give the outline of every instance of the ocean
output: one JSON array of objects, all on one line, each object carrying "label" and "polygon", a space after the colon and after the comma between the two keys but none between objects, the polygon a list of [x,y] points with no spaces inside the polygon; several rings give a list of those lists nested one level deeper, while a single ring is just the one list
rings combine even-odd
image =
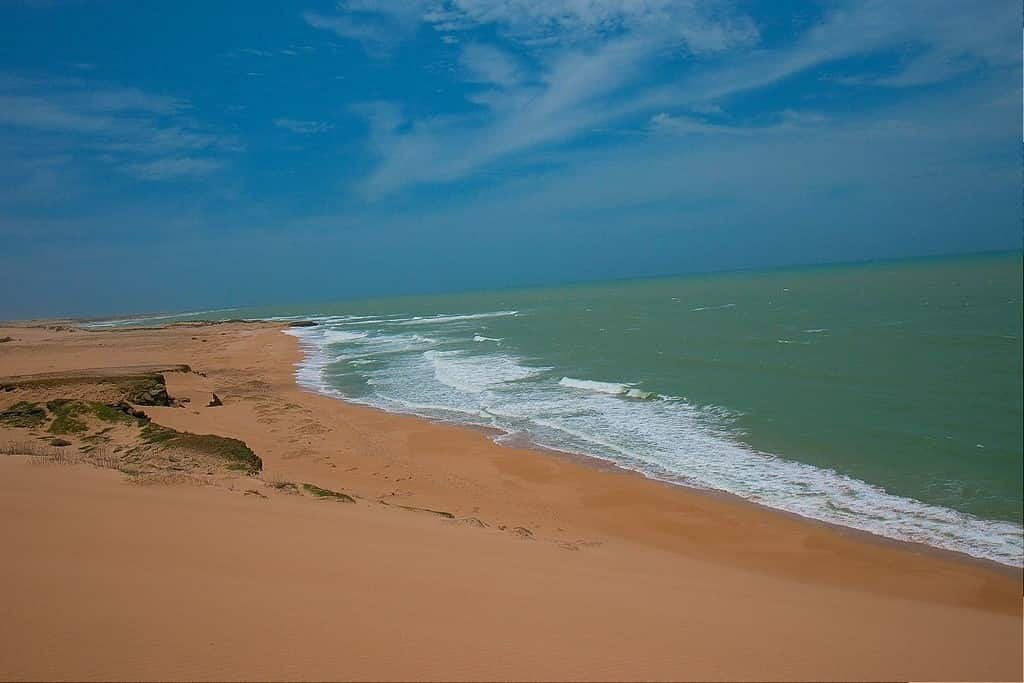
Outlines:
[{"label": "ocean", "polygon": [[1022,419],[1022,257],[1016,254],[808,267],[534,288],[182,314],[162,319],[227,318],[314,319],[319,326],[291,329],[306,357],[296,370],[298,383],[312,390],[387,410],[500,429],[499,439],[596,457],[671,483],[728,492],[766,506],[900,540],[920,542],[1015,566],[1024,565]]}]

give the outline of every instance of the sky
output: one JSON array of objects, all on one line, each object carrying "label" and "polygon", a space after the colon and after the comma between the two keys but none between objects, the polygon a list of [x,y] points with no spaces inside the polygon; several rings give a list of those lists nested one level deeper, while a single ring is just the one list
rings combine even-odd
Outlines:
[{"label": "sky", "polygon": [[299,3],[0,0],[0,318],[107,314],[288,303],[775,266],[1022,248],[1022,9],[1020,0],[353,0]]}]

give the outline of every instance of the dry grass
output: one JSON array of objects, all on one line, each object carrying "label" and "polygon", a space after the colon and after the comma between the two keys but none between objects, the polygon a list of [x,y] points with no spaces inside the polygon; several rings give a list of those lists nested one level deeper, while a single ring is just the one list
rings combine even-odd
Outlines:
[{"label": "dry grass", "polygon": [[128,483],[140,486],[171,486],[176,485],[209,486],[214,484],[208,479],[178,472],[139,472],[122,470],[127,476]]},{"label": "dry grass", "polygon": [[322,488],[313,484],[303,482],[302,486],[308,493],[320,500],[328,500],[347,503],[356,503],[355,499],[347,494]]},{"label": "dry grass", "polygon": [[0,455],[21,456],[30,456],[50,458],[56,459],[62,456],[63,449],[51,446],[47,443],[36,441],[23,440],[14,442],[0,446]]},{"label": "dry grass", "polygon": [[71,446],[56,447],[47,442],[23,440],[0,446],[0,455],[23,456],[30,457],[33,464],[51,464],[66,465],[87,464],[106,469],[120,469],[121,460],[116,454],[105,449],[97,449],[85,454]]},{"label": "dry grass", "polygon": [[295,494],[300,494],[298,485],[294,482],[287,480],[277,473],[264,477],[264,484],[282,493]]}]

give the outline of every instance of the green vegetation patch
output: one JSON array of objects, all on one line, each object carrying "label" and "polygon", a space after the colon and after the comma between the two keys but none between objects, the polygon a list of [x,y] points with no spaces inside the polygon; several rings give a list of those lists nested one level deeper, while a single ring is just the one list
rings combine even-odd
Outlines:
[{"label": "green vegetation patch", "polygon": [[309,483],[303,483],[303,488],[312,495],[320,499],[333,500],[340,502],[355,503],[355,499],[346,494],[322,488]]},{"label": "green vegetation patch", "polygon": [[47,407],[54,417],[49,429],[50,433],[59,434],[81,433],[88,430],[88,425],[80,418],[91,417],[110,423],[130,423],[138,421],[117,408],[99,402],[67,399],[56,399],[48,402]]},{"label": "green vegetation patch", "polygon": [[178,431],[150,422],[143,426],[141,433],[142,440],[146,443],[164,448],[179,448],[205,454],[227,461],[226,465],[229,469],[241,471],[252,474],[262,470],[262,460],[242,441],[235,439],[213,435],[199,435]]},{"label": "green vegetation patch", "polygon": [[21,401],[0,412],[0,424],[10,427],[35,428],[39,427],[46,421],[47,415],[46,410],[35,403]]},{"label": "green vegetation patch", "polygon": [[50,425],[48,431],[54,434],[72,434],[85,432],[88,428],[86,424],[78,418],[86,412],[82,408],[81,402],[63,399],[56,399],[48,402],[47,407],[54,416],[53,421]]}]

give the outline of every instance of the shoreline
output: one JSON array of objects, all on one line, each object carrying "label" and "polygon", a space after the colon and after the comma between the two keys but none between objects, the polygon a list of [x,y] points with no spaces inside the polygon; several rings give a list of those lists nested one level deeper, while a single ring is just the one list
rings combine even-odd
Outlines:
[{"label": "shoreline", "polygon": [[[498,446],[531,451],[585,466],[622,475],[638,476],[651,483],[682,490],[688,494],[706,496],[733,504],[750,506],[754,509],[813,525],[819,525],[836,533],[885,546],[905,547],[909,552],[930,553],[957,561],[975,563],[1014,578],[1024,577],[1024,557],[1021,564],[1010,564],[964,551],[933,545],[924,541],[914,541],[890,537],[872,531],[803,515],[796,512],[758,502],[726,490],[699,487],[655,476],[641,470],[627,467],[613,460],[596,455],[557,448],[536,443],[526,434],[516,437],[514,441],[503,441],[502,437],[514,434],[500,427],[461,421],[456,418],[446,418],[412,410],[392,410],[367,402],[347,397],[332,389],[312,387],[300,382],[298,370],[310,356],[303,348],[303,342],[299,336],[288,333],[289,326],[285,323],[280,330],[293,340],[302,359],[294,365],[293,377],[297,387],[313,395],[339,401],[350,406],[376,411],[386,415],[409,417],[445,427],[469,430],[486,434],[491,442]],[[954,509],[950,509],[955,513],[968,514]],[[278,321],[260,321],[271,324]]]},{"label": "shoreline", "polygon": [[[295,384],[295,364],[304,358],[296,338],[281,333],[282,324],[228,324],[72,332],[37,328],[0,329],[18,339],[0,349],[4,376],[132,365],[188,363],[192,372],[166,374],[168,394],[189,403],[144,408],[155,423],[180,431],[241,439],[263,459],[261,474],[217,480],[213,486],[125,486],[114,472],[67,467],[41,467],[0,457],[6,496],[22,507],[4,509],[24,523],[0,526],[14,562],[0,569],[0,586],[38,586],[8,596],[23,608],[0,635],[21,644],[58,627],[33,607],[49,590],[34,577],[60,564],[60,542],[33,546],[32,533],[62,537],[66,524],[36,520],[77,514],[68,499],[119,521],[87,528],[93,544],[76,551],[101,574],[115,569],[97,548],[108,547],[117,527],[163,500],[180,514],[196,505],[198,525],[219,530],[209,546],[190,536],[171,536],[195,558],[220,557],[202,575],[230,592],[214,598],[230,607],[231,574],[257,575],[263,598],[245,603],[253,624],[241,627],[261,647],[278,647],[272,637],[253,630],[297,590],[303,595],[302,623],[328,623],[362,652],[357,678],[845,678],[1019,678],[1023,582],[1017,569],[951,551],[893,540],[780,511],[728,494],[667,483],[589,456],[497,443],[482,429],[381,410],[321,394]],[[107,646],[77,655],[58,671],[8,645],[21,668],[0,668],[3,678],[83,677],[74,664],[104,655],[113,663],[94,677],[302,678],[349,677],[339,669],[321,668],[325,635],[307,642],[284,638],[311,658],[301,671],[247,666],[243,648],[201,655],[209,666],[185,670],[146,649],[168,668],[135,668]],[[364,612],[350,622],[352,587],[435,612]],[[337,505],[275,492],[279,481],[304,482],[355,496],[357,505]],[[406,668],[387,669],[376,650],[390,647],[393,613],[400,613],[411,644]],[[283,577],[289,572],[350,576],[318,583],[315,594]],[[152,590],[168,581],[158,572],[151,587],[136,593],[144,603],[122,608],[145,621]],[[259,517],[252,531],[221,529],[237,508]],[[287,555],[288,565],[265,555],[297,533],[307,545]],[[163,547],[130,544],[124,552],[157,559]],[[188,592],[177,598],[200,616],[206,607]],[[445,642],[434,640],[436,611],[444,613]],[[476,596],[443,604],[431,603],[435,594]],[[517,664],[512,652],[551,652]],[[537,626],[532,615],[557,625],[555,633]],[[221,407],[205,407],[212,392],[224,401]],[[64,486],[51,500],[46,480]],[[737,646],[758,655],[732,659]],[[0,392],[0,409],[17,398]],[[92,607],[65,619],[88,619]],[[169,618],[164,606],[147,618]],[[194,644],[177,653],[195,658]],[[318,599],[338,611],[325,613]]]},{"label": "shoreline", "polygon": [[901,548],[915,554],[931,554],[947,560],[980,566],[1012,578],[1024,578],[1024,566],[1011,565],[968,553],[935,546],[925,543],[892,538],[866,530],[805,516],[798,513],[752,501],[729,491],[698,487],[654,477],[640,470],[631,469],[611,460],[590,454],[563,450],[534,443],[524,436],[521,443],[504,442],[499,439],[511,433],[497,427],[465,423],[411,411],[392,411],[366,403],[303,386],[296,381],[296,386],[310,394],[342,402],[350,406],[379,412],[385,415],[409,417],[449,428],[462,429],[485,434],[495,446],[524,450],[563,460],[569,463],[620,476],[636,476],[654,485],[682,491],[686,495],[704,496],[731,505],[747,506],[759,513],[778,515],[797,522],[821,527],[831,532],[885,547]]},{"label": "shoreline", "polygon": [[[734,505],[747,506],[762,513],[777,515],[803,523],[824,528],[837,534],[849,536],[864,542],[905,549],[913,553],[931,553],[948,560],[978,565],[1013,578],[1020,578],[1024,573],[1024,567],[1005,564],[994,560],[931,545],[927,543],[896,539],[853,527],[805,516],[798,513],[762,504],[727,491],[693,486],[680,482],[668,481],[651,476],[639,470],[629,469],[615,462],[596,456],[550,448],[531,443],[525,443],[521,446],[511,446],[527,449],[595,469],[625,476],[638,476],[653,484],[684,491],[686,495],[704,496]],[[459,428],[476,429],[487,432],[499,429],[451,423],[416,414],[411,414],[422,419]],[[391,412],[371,406],[366,406],[387,413]],[[497,446],[509,445],[495,440]]]}]

